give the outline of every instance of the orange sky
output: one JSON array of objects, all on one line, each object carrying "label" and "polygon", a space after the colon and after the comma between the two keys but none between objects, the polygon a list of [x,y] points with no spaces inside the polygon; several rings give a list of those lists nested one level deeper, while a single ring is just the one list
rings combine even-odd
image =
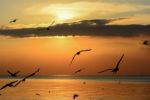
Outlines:
[{"label": "orange sky", "polygon": [[[137,75],[148,75],[150,74],[150,70],[149,68],[150,64],[149,59],[150,61],[150,47],[145,47],[147,46],[142,45],[142,40],[146,38],[144,37],[126,38],[114,38],[108,37],[110,38],[98,37],[71,37],[58,36],[54,37],[28,38],[21,39],[23,38],[1,38],[0,41],[0,63],[1,67],[0,68],[0,72],[1,74],[5,74],[8,69],[12,71],[16,71],[20,70],[21,74],[25,74],[39,67],[41,70],[40,75],[54,75],[71,74],[76,70],[80,68],[86,68],[82,73],[81,71],[80,75],[97,75],[97,71],[102,70],[106,68],[112,68],[116,63],[120,57],[124,52],[125,56],[121,64],[121,69],[119,73],[117,74],[124,75],[128,75],[132,74]],[[73,56],[76,51],[83,49],[90,49],[88,48],[94,49],[90,52],[87,52],[82,54],[76,58],[72,66],[73,67],[69,67],[69,63]],[[108,75],[112,73],[106,72],[107,73],[101,75]]]},{"label": "orange sky", "polygon": [[[21,74],[25,74],[37,68],[41,68],[40,75],[57,75],[72,74],[76,70],[80,68],[87,68],[79,74],[84,75],[97,75],[97,72],[106,68],[112,68],[116,63],[120,57],[124,52],[125,56],[121,65],[121,69],[118,74],[121,75],[150,75],[150,46],[145,46],[141,44],[145,40],[149,40],[150,38],[149,36],[136,36],[139,35],[149,35],[149,28],[148,24],[150,24],[150,4],[149,0],[136,0],[136,2],[132,2],[135,0],[27,0],[0,0],[0,11],[1,15],[0,20],[0,32],[6,31],[0,34],[14,36],[13,38],[8,37],[0,35],[0,74],[6,74],[7,70],[16,71],[21,71]],[[49,36],[45,37],[24,37],[16,38],[19,36],[28,34],[27,31],[23,31],[23,35],[19,30],[17,34],[16,31],[9,30],[7,29],[20,28],[29,28],[46,27],[51,24],[52,21],[55,21],[54,25],[61,23],[66,23],[77,22],[83,20],[93,20],[95,19],[100,20],[100,22],[106,21],[105,23],[99,26],[105,26],[105,24],[121,25],[138,24],[143,30],[147,29],[145,33],[142,30],[141,34],[133,29],[129,34],[127,29],[127,34],[113,33],[101,33],[101,35],[96,37],[87,37],[79,36],[75,37],[69,36],[68,37],[62,36],[57,36],[53,37]],[[89,48],[93,50],[82,54],[76,58],[72,66],[73,67],[69,67],[69,63],[73,56],[76,51]],[[36,34],[37,30],[35,28],[34,32],[36,33],[29,32],[29,35],[38,35],[45,36],[44,32],[40,31],[40,34]],[[122,18],[121,20],[109,21],[108,24],[106,19],[118,19]],[[16,23],[10,23],[8,22],[16,18],[18,19]],[[104,73],[104,75],[109,75],[112,73]],[[119,28],[121,30],[125,29],[127,28]],[[84,35],[84,31],[83,33],[80,35]],[[102,37],[104,34],[105,37]],[[105,29],[101,32],[105,31]]]}]

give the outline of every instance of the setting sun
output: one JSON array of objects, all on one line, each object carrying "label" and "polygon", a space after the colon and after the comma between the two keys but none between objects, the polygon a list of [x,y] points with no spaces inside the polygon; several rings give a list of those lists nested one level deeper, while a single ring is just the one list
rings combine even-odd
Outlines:
[{"label": "setting sun", "polygon": [[60,22],[63,22],[67,20],[74,19],[77,15],[77,14],[74,10],[69,7],[65,7],[61,5],[53,6],[52,5],[50,6],[45,7],[42,9],[42,13],[50,15],[52,15],[55,20],[57,20],[58,24]]},{"label": "setting sun", "polygon": [[59,20],[65,20],[72,19],[74,16],[73,12],[65,10],[61,10],[56,13],[56,18]]}]

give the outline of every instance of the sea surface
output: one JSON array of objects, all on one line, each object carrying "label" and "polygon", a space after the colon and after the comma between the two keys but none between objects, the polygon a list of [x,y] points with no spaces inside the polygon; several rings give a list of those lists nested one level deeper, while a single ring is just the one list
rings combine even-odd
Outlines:
[{"label": "sea surface", "polygon": [[[51,76],[46,78],[42,77],[38,77],[30,79],[27,79],[27,81],[18,85],[17,87],[10,87],[3,89],[5,90],[0,90],[0,100],[73,100],[73,96],[74,94],[78,94],[80,96],[75,99],[78,100],[150,100],[150,76]],[[0,86],[2,86],[9,82],[16,80],[20,80],[22,78],[10,79],[12,78],[1,77],[0,80]]]}]

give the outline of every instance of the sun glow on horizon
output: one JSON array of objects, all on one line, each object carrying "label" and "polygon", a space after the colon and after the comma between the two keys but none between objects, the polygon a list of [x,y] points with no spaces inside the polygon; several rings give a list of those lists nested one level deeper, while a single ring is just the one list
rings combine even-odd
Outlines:
[{"label": "sun glow on horizon", "polygon": [[75,16],[73,12],[68,10],[62,10],[64,9],[61,10],[56,12],[56,16],[57,20],[66,20],[71,19]]},{"label": "sun glow on horizon", "polygon": [[54,18],[58,23],[63,22],[67,20],[69,20],[74,19],[77,15],[77,14],[74,10],[69,7],[64,7],[59,5],[58,7],[54,6],[48,6],[43,8],[42,12],[48,14],[52,15]]}]

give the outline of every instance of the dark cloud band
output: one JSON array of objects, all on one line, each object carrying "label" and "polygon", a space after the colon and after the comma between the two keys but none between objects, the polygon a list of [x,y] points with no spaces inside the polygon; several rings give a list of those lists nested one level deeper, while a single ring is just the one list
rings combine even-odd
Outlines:
[{"label": "dark cloud band", "polygon": [[0,31],[0,35],[15,37],[23,37],[46,36],[62,36],[62,35],[66,36],[70,35],[75,36],[75,35],[86,36],[116,36],[127,37],[143,35],[150,36],[150,25],[109,25],[107,24],[113,21],[125,19],[123,18],[120,18],[116,19],[103,19],[85,20],[82,21],[71,23],[58,24],[49,28],[51,29],[50,30],[46,30],[46,28],[39,28],[41,27],[36,28],[20,29],[1,30]]}]

